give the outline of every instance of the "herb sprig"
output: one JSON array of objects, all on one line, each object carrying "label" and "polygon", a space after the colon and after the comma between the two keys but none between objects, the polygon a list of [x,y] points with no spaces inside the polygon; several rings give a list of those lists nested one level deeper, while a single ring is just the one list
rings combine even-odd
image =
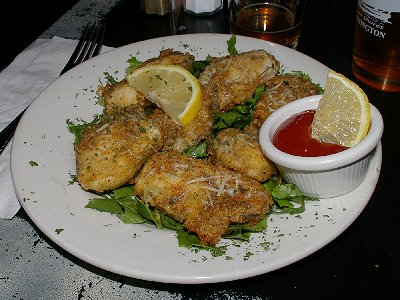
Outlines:
[{"label": "herb sprig", "polygon": [[253,98],[246,99],[243,103],[236,106],[230,110],[221,113],[217,115],[213,116],[213,123],[212,132],[214,135],[223,129],[230,128],[237,128],[242,129],[246,126],[250,124],[253,119],[253,114],[255,110],[256,105],[260,98],[261,94],[265,89],[265,86],[261,85],[256,88]]}]

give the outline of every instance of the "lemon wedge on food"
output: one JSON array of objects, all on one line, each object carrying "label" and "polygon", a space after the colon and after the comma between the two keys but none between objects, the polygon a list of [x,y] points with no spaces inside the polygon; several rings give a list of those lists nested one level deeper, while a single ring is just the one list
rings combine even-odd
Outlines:
[{"label": "lemon wedge on food", "polygon": [[128,84],[144,95],[148,99],[160,108],[177,123],[184,126],[191,122],[196,116],[200,109],[202,102],[202,90],[201,85],[197,79],[187,70],[181,67],[174,65],[149,65],[135,69],[126,76]]},{"label": "lemon wedge on food", "polygon": [[321,142],[332,143],[348,147],[352,147],[365,138],[369,130],[371,121],[371,115],[368,97],[360,87],[345,76],[330,69],[328,75],[324,93],[321,98],[311,126],[311,136]]}]

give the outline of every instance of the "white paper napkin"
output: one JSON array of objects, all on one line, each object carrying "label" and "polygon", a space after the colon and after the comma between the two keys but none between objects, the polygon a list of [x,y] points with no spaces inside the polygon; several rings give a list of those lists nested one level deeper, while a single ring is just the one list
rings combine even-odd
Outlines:
[{"label": "white paper napkin", "polygon": [[[11,121],[33,101],[43,90],[57,78],[77,45],[77,41],[56,37],[49,39],[38,39],[16,57],[14,61],[5,69],[0,74],[0,131],[4,129]],[[0,218],[6,219],[10,219],[18,212],[20,205],[14,191],[10,170],[10,156],[11,142],[0,156]],[[108,51],[113,48],[102,46],[102,52]]]}]

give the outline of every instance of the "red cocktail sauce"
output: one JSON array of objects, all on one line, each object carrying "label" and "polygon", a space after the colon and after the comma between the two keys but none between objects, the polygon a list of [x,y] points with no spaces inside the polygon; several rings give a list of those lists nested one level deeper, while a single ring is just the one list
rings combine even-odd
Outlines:
[{"label": "red cocktail sauce", "polygon": [[320,142],[315,139],[311,138],[311,124],[314,118],[315,110],[308,110],[292,116],[279,126],[274,134],[272,142],[278,149],[286,153],[293,155],[307,157],[312,157],[330,155],[348,149],[346,147],[339,145]]}]

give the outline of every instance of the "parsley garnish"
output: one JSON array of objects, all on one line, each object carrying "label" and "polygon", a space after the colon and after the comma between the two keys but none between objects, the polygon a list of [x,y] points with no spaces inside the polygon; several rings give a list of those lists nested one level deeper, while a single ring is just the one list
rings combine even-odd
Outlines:
[{"label": "parsley garnish", "polygon": [[65,229],[61,228],[57,228],[56,230],[55,228],[55,232],[58,234],[59,234]]},{"label": "parsley garnish", "polygon": [[94,119],[90,122],[81,121],[83,122],[80,124],[76,124],[69,119],[66,120],[68,130],[75,136],[74,145],[75,145],[79,143],[82,137],[82,134],[85,129],[91,125],[96,123],[100,121],[101,120],[101,116],[100,115],[96,115]]},{"label": "parsley garnish", "polygon": [[105,75],[107,80],[110,84],[114,85],[118,83],[116,79],[110,74],[108,73],[110,72],[104,72],[104,76]]},{"label": "parsley garnish", "polygon": [[142,62],[136,59],[138,58],[135,57],[132,57],[126,61],[130,64],[129,65],[125,70],[127,74],[131,72],[134,69],[142,64]]}]

